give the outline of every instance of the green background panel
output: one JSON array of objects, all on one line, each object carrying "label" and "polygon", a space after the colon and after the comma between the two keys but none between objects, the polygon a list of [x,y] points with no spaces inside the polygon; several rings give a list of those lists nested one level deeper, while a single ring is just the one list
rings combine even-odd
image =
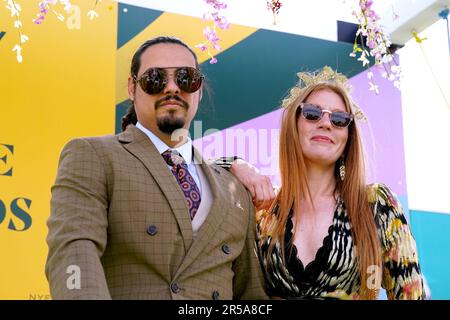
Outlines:
[{"label": "green background panel", "polygon": [[[119,3],[118,10],[118,25],[117,44],[117,48],[121,47],[144,29],[163,13],[162,11],[153,10],[126,4]],[[123,10],[126,9],[126,12]]]}]

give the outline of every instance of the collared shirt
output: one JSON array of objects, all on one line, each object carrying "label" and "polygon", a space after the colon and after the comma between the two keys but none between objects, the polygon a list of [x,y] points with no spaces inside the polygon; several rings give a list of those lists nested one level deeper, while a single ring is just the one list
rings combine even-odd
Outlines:
[{"label": "collared shirt", "polygon": [[[182,156],[186,163],[188,168],[189,172],[192,176],[199,189],[200,193],[202,192],[202,188],[197,170],[193,160],[193,150],[192,141],[188,136],[186,142],[182,145],[176,148],[172,148],[168,146],[158,137],[153,133],[137,121],[136,127],[146,134],[155,146],[160,154],[164,152],[169,149],[171,150],[175,150]],[[170,169],[172,168],[169,165],[166,166]]]}]

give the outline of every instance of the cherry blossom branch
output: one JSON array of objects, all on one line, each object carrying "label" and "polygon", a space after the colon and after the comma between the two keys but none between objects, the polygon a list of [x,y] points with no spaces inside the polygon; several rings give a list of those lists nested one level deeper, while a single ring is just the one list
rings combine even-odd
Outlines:
[{"label": "cherry blossom branch", "polygon": [[25,42],[29,40],[28,36],[22,33],[22,23],[20,19],[21,6],[15,1],[13,0],[4,0],[6,3],[6,7],[11,13],[11,17],[15,19],[14,23],[14,27],[18,30],[19,38],[19,44],[16,44],[11,51],[16,52],[16,57],[18,62],[20,63],[23,61],[22,50],[22,46]]},{"label": "cherry blossom branch", "polygon": [[[50,11],[55,14],[55,15],[60,21],[64,21],[65,19],[64,15],[59,12],[55,10],[53,6],[57,4],[58,0],[44,0],[39,3],[39,13],[37,14],[37,18],[33,19],[34,23],[39,25],[43,23],[45,19],[48,12]],[[64,5],[64,11],[68,13],[70,12],[72,5],[69,0],[59,0],[60,4]]]},{"label": "cherry blossom branch", "polygon": [[[369,58],[373,56],[376,67],[380,70],[382,77],[387,78],[392,81],[394,86],[400,89],[401,68],[390,50],[391,43],[389,35],[384,32],[382,27],[379,23],[380,18],[372,8],[373,0],[359,0],[359,7],[351,13],[357,18],[359,24],[354,43],[353,50],[350,56],[355,57],[359,52],[360,56],[357,60],[362,62],[363,66],[369,68],[370,64]],[[372,71],[368,71],[369,89],[377,94],[379,93],[378,85],[375,84]],[[392,18],[396,20],[399,16],[395,13]]]},{"label": "cherry blossom branch", "polygon": [[219,44],[218,45],[219,38],[217,34],[217,28],[223,29],[229,29],[229,24],[226,18],[221,14],[221,10],[227,9],[227,5],[223,2],[216,0],[203,0],[211,7],[209,11],[203,15],[203,20],[210,20],[214,22],[213,27],[207,26],[203,29],[203,33],[206,39],[205,42],[197,45],[194,47],[200,48],[201,51],[206,51],[210,58],[210,64],[217,63],[217,60],[211,52],[213,49],[220,52],[221,48]]}]

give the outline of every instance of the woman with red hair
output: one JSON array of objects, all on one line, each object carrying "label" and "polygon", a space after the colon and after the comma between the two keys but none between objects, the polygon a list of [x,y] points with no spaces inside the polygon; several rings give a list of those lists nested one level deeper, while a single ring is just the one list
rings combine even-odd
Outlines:
[{"label": "woman with red hair", "polygon": [[363,150],[358,127],[355,120],[364,116],[349,94],[349,86],[346,77],[326,67],[318,73],[298,73],[300,80],[283,102],[284,111],[281,124],[279,160],[282,186],[269,209],[257,212],[258,230],[258,253],[265,275],[267,292],[270,296],[288,299],[316,299],[327,298],[350,299],[376,299],[380,286],[384,287],[389,299],[424,299],[423,282],[415,242],[399,202],[393,192],[384,184],[366,184]]}]

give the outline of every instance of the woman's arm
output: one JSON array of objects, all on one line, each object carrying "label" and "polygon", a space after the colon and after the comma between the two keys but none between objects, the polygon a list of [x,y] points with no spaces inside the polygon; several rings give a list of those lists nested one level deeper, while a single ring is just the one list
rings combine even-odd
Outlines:
[{"label": "woman's arm", "polygon": [[376,190],[375,215],[377,219],[378,230],[382,246],[382,259],[383,265],[382,286],[386,289],[387,293],[388,299],[392,300],[397,299],[424,299],[425,295],[422,276],[419,262],[416,244],[409,225],[404,215],[402,207],[396,195],[386,186],[382,184],[377,184],[373,186]]},{"label": "woman's arm", "polygon": [[261,174],[257,168],[239,157],[223,157],[215,160],[214,163],[229,171],[251,192],[253,203],[257,210],[268,209],[275,198],[275,193],[271,181],[269,177]]}]

